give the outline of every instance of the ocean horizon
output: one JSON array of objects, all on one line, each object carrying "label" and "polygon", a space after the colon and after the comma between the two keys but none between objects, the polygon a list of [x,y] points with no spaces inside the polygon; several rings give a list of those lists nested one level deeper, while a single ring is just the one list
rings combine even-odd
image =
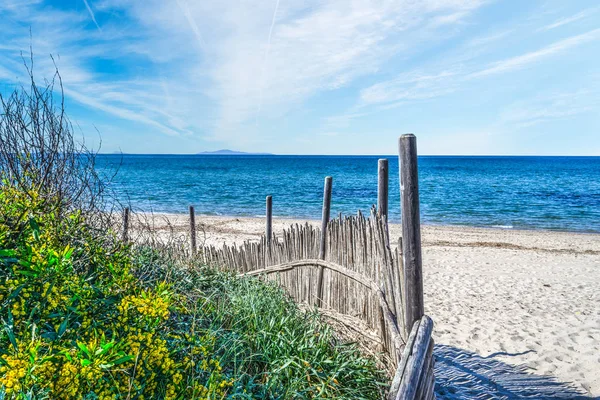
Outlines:
[{"label": "ocean horizon", "polygon": [[[377,200],[377,159],[389,159],[389,208],[390,222],[400,222],[400,206],[397,156],[373,155],[282,155],[248,154],[224,155],[216,154],[173,155],[155,154],[98,154],[97,171],[106,178],[118,171],[109,185],[120,202],[139,212],[187,213],[188,205],[194,205],[197,214],[249,217],[264,216],[266,195],[273,195],[273,213],[275,217],[286,218],[320,219],[324,177],[333,176],[332,217],[338,214],[353,215],[359,210],[366,214]],[[600,233],[600,156],[487,156],[419,155],[419,173],[422,223],[433,225],[455,225],[512,229],[537,229]]]}]

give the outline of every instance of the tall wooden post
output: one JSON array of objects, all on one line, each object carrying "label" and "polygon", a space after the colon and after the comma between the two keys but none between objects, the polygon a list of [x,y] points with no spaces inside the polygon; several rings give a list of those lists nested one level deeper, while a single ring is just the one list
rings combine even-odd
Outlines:
[{"label": "tall wooden post", "polygon": [[386,216],[386,220],[387,222],[388,208],[388,194],[389,182],[388,163],[388,159],[378,159],[378,201],[377,206],[380,214]]},{"label": "tall wooden post", "polygon": [[190,226],[190,243],[191,255],[194,256],[196,255],[196,231],[195,216],[195,212],[194,207],[190,205],[189,208],[189,212],[190,220],[189,218]]},{"label": "tall wooden post", "polygon": [[[331,204],[332,182],[332,177],[330,176],[325,177],[324,191],[322,213],[321,238],[319,252],[319,259],[325,260],[326,250],[327,229],[330,216]],[[317,285],[317,306],[322,307],[323,286],[324,270],[322,265],[319,269]]]},{"label": "tall wooden post", "polygon": [[129,241],[128,229],[129,227],[129,217],[130,211],[129,207],[125,207],[123,215],[122,228],[122,241],[126,243]]},{"label": "tall wooden post", "polygon": [[402,221],[402,235],[405,294],[405,328],[410,331],[415,321],[419,320],[424,314],[421,243],[420,224],[417,151],[416,138],[412,133],[400,136],[399,144],[400,186]]},{"label": "tall wooden post", "polygon": [[270,249],[271,245],[272,235],[272,196],[270,195],[266,197],[266,231],[265,233],[266,237],[266,241],[268,249]]}]

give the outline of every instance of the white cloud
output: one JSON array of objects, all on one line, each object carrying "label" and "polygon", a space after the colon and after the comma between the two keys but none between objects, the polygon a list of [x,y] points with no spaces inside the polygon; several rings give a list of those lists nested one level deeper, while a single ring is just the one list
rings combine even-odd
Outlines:
[{"label": "white cloud", "polygon": [[600,38],[600,28],[589,31],[585,33],[567,38],[554,43],[541,49],[497,62],[493,64],[489,67],[474,73],[469,76],[473,78],[507,72],[522,68],[537,61],[579,45]]},{"label": "white cloud", "polygon": [[484,36],[478,36],[472,39],[468,40],[465,44],[465,48],[478,47],[482,47],[487,46],[493,43],[505,38],[514,32],[514,29],[509,29],[501,31],[492,33]]},{"label": "white cloud", "polygon": [[[90,16],[95,19],[91,8],[78,10],[61,10],[46,6],[41,12],[37,3],[22,3],[20,7],[0,8],[0,28],[10,36],[10,45],[0,49],[0,62],[3,66],[2,78],[10,81],[16,78],[21,82],[27,82],[20,52],[24,52],[28,62],[30,44],[34,53],[34,70],[38,83],[44,78],[49,78],[54,74],[55,66],[48,54],[52,54],[62,77],[66,97],[90,108],[124,120],[131,121],[168,135],[189,135],[191,125],[200,130],[203,126],[200,117],[186,121],[186,114],[193,115],[190,111],[191,103],[199,98],[195,92],[192,98],[190,87],[177,78],[170,82],[165,82],[165,76],[158,75],[152,61],[139,64],[137,68],[144,67],[148,71],[145,75],[109,74],[101,69],[95,68],[94,64],[100,62],[122,69],[129,66],[125,59],[144,52],[131,51],[137,48],[151,52],[155,50],[144,40],[139,30],[112,24],[105,25],[102,31],[86,29]],[[179,98],[175,99],[164,94],[166,85]],[[184,75],[187,68],[181,67],[179,71]],[[32,31],[31,42],[28,33],[29,25]],[[101,2],[97,10],[105,11]],[[1,18],[5,12],[12,18]]]},{"label": "white cloud", "polygon": [[96,26],[98,30],[102,30],[101,29],[97,21],[94,13],[88,2],[88,0],[83,0],[83,1],[88,12],[89,13],[92,20]]},{"label": "white cloud", "polygon": [[[36,71],[47,77],[55,68],[45,55],[54,53],[70,97],[88,107],[168,135],[195,136],[238,144],[249,137],[258,142],[273,134],[260,129],[282,122],[279,118],[293,109],[297,110],[314,96],[356,84],[359,100],[342,115],[327,117],[321,135],[343,134],[352,119],[366,117],[370,112],[443,96],[460,91],[468,82],[518,70],[600,37],[600,28],[567,38],[529,52],[490,63],[494,45],[498,45],[517,29],[515,25],[490,27],[491,35],[474,38],[471,34],[451,52],[449,39],[470,25],[470,16],[488,2],[481,0],[348,0],[258,1],[122,0],[84,0],[86,8],[54,9],[37,1],[9,1],[0,3],[0,28],[8,38],[0,47],[0,78],[11,81],[21,68],[19,51],[29,49],[28,25],[32,27],[34,51],[40,56],[36,58]],[[550,29],[584,19],[594,8],[545,26]],[[99,29],[96,17],[103,23],[101,33],[90,24],[90,16]],[[106,72],[95,63],[106,63]],[[441,54],[438,58],[428,53],[434,51]]]},{"label": "white cloud", "polygon": [[[394,108],[410,102],[431,99],[447,95],[463,88],[472,79],[482,79],[493,75],[511,72],[565,51],[569,49],[587,42],[600,39],[600,29],[595,29],[582,34],[566,38],[534,51],[497,61],[484,68],[480,67],[481,61],[477,60],[478,53],[472,55],[473,59],[466,57],[455,60],[444,60],[426,69],[422,67],[400,74],[394,78],[374,84],[361,90],[360,95],[359,109],[370,105],[380,105],[380,108]],[[503,33],[479,39],[480,43],[489,43],[507,35]],[[466,44],[467,48],[474,46],[473,40]],[[349,115],[354,114],[356,110],[352,110]]]},{"label": "white cloud", "polygon": [[182,12],[194,34],[201,49],[205,49],[206,45],[202,35],[199,28],[196,23],[191,13],[186,0],[176,0],[178,6]]},{"label": "white cloud", "polygon": [[550,24],[541,27],[538,31],[546,31],[554,29],[574,22],[584,19],[600,10],[597,6],[593,8],[587,9],[577,13],[569,17],[562,18]]},{"label": "white cloud", "polygon": [[143,7],[129,2],[127,8],[143,25],[152,27],[174,41],[184,40],[197,30],[193,27],[186,32],[181,26],[190,27],[182,18],[195,21],[203,32],[206,45],[201,54],[202,61],[197,68],[210,79],[210,86],[200,89],[216,101],[218,112],[213,129],[214,136],[221,138],[232,138],[251,121],[266,119],[281,115],[316,93],[345,86],[357,78],[377,71],[389,58],[401,51],[413,51],[425,41],[437,40],[436,35],[446,25],[457,23],[470,12],[481,5],[482,1],[430,0],[421,2],[380,0],[371,2],[336,0],[328,2],[310,0],[303,2],[281,2],[274,20],[276,1],[268,2],[238,1],[236,5],[200,2],[189,4],[184,17],[177,7],[174,11],[169,2],[146,2]]},{"label": "white cloud", "polygon": [[[484,4],[483,0],[366,1],[348,0],[289,2],[244,0],[220,2],[194,2],[186,0],[95,0],[92,7],[88,0],[83,0],[86,8],[57,9],[31,1],[4,3],[0,11],[11,14],[0,22],[0,30],[11,32],[14,49],[0,52],[3,67],[20,51],[29,47],[25,26],[32,26],[34,52],[44,56],[36,57],[36,71],[45,77],[53,72],[53,65],[44,55],[54,54],[70,96],[82,104],[120,118],[141,123],[169,135],[199,132],[211,139],[233,141],[253,122],[266,123],[296,107],[315,94],[347,86],[356,79],[377,71],[394,55],[418,52],[423,44],[439,41],[449,33],[441,33],[461,23],[471,12]],[[130,69],[127,58],[137,57],[135,67],[144,69],[133,78],[126,73],[106,74],[92,65],[99,61],[114,64],[114,68]],[[102,14],[102,32],[88,29],[90,17],[99,30],[97,19]],[[18,64],[1,75],[19,70]]]},{"label": "white cloud", "polygon": [[133,121],[140,122],[146,125],[157,128],[160,131],[166,134],[175,136],[179,134],[177,131],[156,121],[156,119],[147,117],[141,113],[137,113],[126,108],[122,108],[100,101],[96,98],[84,94],[70,89],[66,88],[64,92],[68,96],[82,104],[92,107],[94,109],[103,111],[123,119]]},{"label": "white cloud", "polygon": [[403,74],[392,80],[379,83],[362,90],[360,96],[361,100],[363,104],[373,104],[428,99],[450,93],[456,89],[456,85],[453,84],[458,73],[451,71],[445,71],[435,74],[424,74],[416,71],[407,74]]}]

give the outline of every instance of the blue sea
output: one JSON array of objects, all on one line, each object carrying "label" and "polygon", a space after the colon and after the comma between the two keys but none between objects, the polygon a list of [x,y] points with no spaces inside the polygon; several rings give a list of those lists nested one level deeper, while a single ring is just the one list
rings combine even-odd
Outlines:
[{"label": "blue sea", "polygon": [[[109,185],[122,203],[131,204],[134,210],[177,213],[186,213],[189,205],[194,205],[198,214],[236,216],[263,216],[265,211],[265,196],[273,195],[273,216],[319,219],[321,211],[324,177],[333,176],[332,213],[355,214],[358,209],[367,212],[377,199],[377,164],[379,158],[388,158],[390,167],[390,193],[389,206],[391,223],[400,221],[398,162],[397,156],[286,156],[264,155],[99,155],[97,161],[99,173],[108,176],[119,170]],[[419,173],[422,222],[426,224],[461,225],[522,229],[542,229],[589,232],[600,232],[600,157],[483,157],[421,156],[419,160]]]}]

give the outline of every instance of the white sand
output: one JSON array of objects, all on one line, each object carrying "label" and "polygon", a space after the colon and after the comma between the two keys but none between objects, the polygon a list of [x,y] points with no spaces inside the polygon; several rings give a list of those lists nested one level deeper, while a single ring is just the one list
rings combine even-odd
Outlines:
[{"label": "white sand", "polygon": [[[424,284],[426,313],[434,319],[435,327],[438,398],[544,398],[553,399],[576,398],[594,398],[600,395],[600,235],[539,231],[525,231],[436,226],[425,226],[422,233],[423,239]],[[264,230],[264,218],[208,217],[197,216],[197,222],[205,225],[206,243],[217,244],[256,240]],[[187,216],[170,215],[168,219],[175,221],[176,231],[187,231]],[[277,218],[274,222],[274,233],[293,223],[304,221]],[[390,225],[391,238],[400,237],[400,226]],[[204,239],[204,235],[199,235],[199,243]]]}]

